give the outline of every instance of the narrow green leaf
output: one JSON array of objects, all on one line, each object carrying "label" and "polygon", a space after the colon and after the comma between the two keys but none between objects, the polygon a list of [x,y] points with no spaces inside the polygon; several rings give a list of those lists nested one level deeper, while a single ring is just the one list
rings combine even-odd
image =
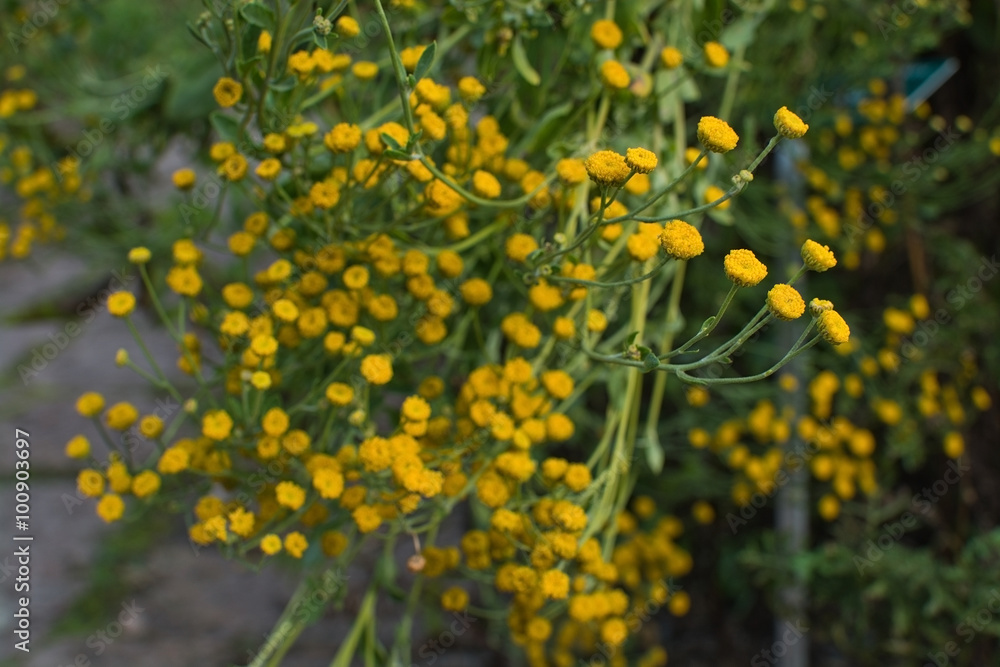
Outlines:
[{"label": "narrow green leaf", "polygon": [[422,53],[415,68],[413,76],[416,81],[418,81],[426,76],[433,64],[436,52],[436,41],[430,44]]},{"label": "narrow green leaf", "polygon": [[391,149],[387,149],[382,153],[386,158],[396,160],[404,160],[409,161],[415,158],[410,154],[400,150]]},{"label": "narrow green leaf", "polygon": [[511,52],[513,63],[518,72],[530,85],[537,86],[541,83],[541,78],[537,71],[532,67],[528,60],[527,55],[519,33],[513,40]]},{"label": "narrow green leaf", "polygon": [[222,141],[234,143],[238,142],[239,126],[239,121],[234,117],[220,110],[216,110],[210,113],[210,122]]},{"label": "narrow green leaf", "polygon": [[381,133],[380,136],[383,142],[391,149],[399,151],[403,149],[402,145],[390,135],[386,133]]},{"label": "narrow green leaf", "polygon": [[650,372],[658,368],[660,361],[656,355],[650,352],[645,357],[643,360],[643,372]]}]

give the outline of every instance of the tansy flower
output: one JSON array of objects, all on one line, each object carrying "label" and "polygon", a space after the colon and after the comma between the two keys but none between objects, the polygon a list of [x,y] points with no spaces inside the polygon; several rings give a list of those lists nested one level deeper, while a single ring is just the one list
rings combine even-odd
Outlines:
[{"label": "tansy flower", "polygon": [[105,485],[104,479],[99,471],[91,469],[83,469],[78,473],[77,482],[77,488],[83,496],[90,497],[97,497],[103,493]]},{"label": "tansy flower", "polygon": [[393,370],[390,356],[385,354],[368,355],[362,360],[360,368],[362,376],[370,383],[376,385],[383,385],[389,382],[393,376]]},{"label": "tansy flower", "polygon": [[818,272],[823,272],[835,266],[837,261],[833,253],[828,246],[820,244],[812,240],[806,240],[801,249],[801,255],[806,268]]},{"label": "tansy flower", "polygon": [[119,402],[109,408],[105,416],[106,423],[112,429],[124,431],[133,425],[138,418],[138,412],[134,406],[127,402]]},{"label": "tansy flower", "polygon": [[354,397],[354,392],[352,387],[347,384],[339,382],[333,382],[327,388],[325,394],[330,403],[337,406],[345,406],[351,403]]},{"label": "tansy flower", "polygon": [[136,301],[134,296],[131,292],[121,291],[112,294],[108,299],[107,304],[110,314],[117,317],[124,317],[130,314],[134,309]]},{"label": "tansy flower", "polygon": [[458,91],[462,99],[468,103],[472,103],[478,101],[486,92],[485,86],[477,79],[471,76],[467,76],[460,79],[458,83]]},{"label": "tansy flower", "polygon": [[354,150],[361,143],[362,133],[360,127],[356,125],[342,122],[334,126],[324,137],[324,144],[330,150],[336,153],[346,153]]},{"label": "tansy flower", "polygon": [[678,48],[671,46],[667,46],[662,49],[660,55],[661,61],[666,69],[674,69],[680,66],[683,62],[683,55]]},{"label": "tansy flower", "polygon": [[159,437],[163,431],[164,427],[163,420],[156,415],[146,415],[140,420],[139,427],[140,432],[146,439],[153,439]]},{"label": "tansy flower", "polygon": [[105,494],[98,503],[96,510],[98,515],[106,522],[110,523],[121,518],[124,512],[124,502],[118,494]]},{"label": "tansy flower", "polygon": [[282,166],[280,161],[275,158],[267,158],[261,162],[255,170],[255,174],[259,177],[265,180],[272,180],[276,178],[280,172]]},{"label": "tansy flower", "polygon": [[344,478],[342,473],[332,468],[323,468],[316,471],[313,477],[313,485],[317,490],[322,498],[329,499],[337,499],[342,495],[344,488]]},{"label": "tansy flower", "polygon": [[584,164],[588,174],[595,183],[606,186],[619,186],[624,184],[629,178],[631,171],[625,160],[625,157],[612,150],[602,150],[594,153],[587,158]]},{"label": "tansy flower", "polygon": [[136,475],[131,482],[131,490],[134,495],[139,498],[146,498],[156,493],[159,489],[161,485],[161,479],[156,473],[150,470],[145,470]]},{"label": "tansy flower", "polygon": [[190,456],[187,450],[183,447],[179,445],[174,445],[163,452],[160,457],[157,464],[157,471],[162,474],[174,474],[182,471],[188,468]]},{"label": "tansy flower", "polygon": [[593,23],[590,33],[591,38],[597,47],[601,49],[616,49],[621,43],[623,39],[623,35],[621,30],[613,20],[601,19]]},{"label": "tansy flower", "polygon": [[284,481],[277,484],[275,488],[275,497],[278,503],[283,506],[293,510],[297,510],[301,507],[305,500],[305,490],[293,482],[288,481]]},{"label": "tansy flower", "polygon": [[810,301],[809,306],[810,313],[813,317],[817,317],[822,313],[833,309],[834,305],[831,301],[815,298]]},{"label": "tansy flower", "polygon": [[588,174],[583,161],[576,158],[565,158],[558,161],[556,165],[556,172],[561,182],[568,187],[574,186],[584,182],[587,178]]},{"label": "tansy flower", "polygon": [[272,44],[272,36],[269,31],[263,30],[258,38],[257,47],[259,53],[266,54],[270,52]]},{"label": "tansy flower", "polygon": [[775,114],[773,118],[774,125],[779,134],[785,138],[794,139],[802,137],[807,131],[809,126],[803,122],[800,117],[783,106]]},{"label": "tansy flower", "polygon": [[468,594],[464,589],[454,586],[445,590],[441,597],[441,602],[442,608],[446,611],[459,612],[463,610],[467,607],[469,600]]},{"label": "tansy flower", "polygon": [[473,192],[481,197],[488,199],[493,199],[497,197],[501,194],[501,185],[498,179],[492,174],[483,170],[476,170],[473,175],[472,182],[472,188]]},{"label": "tansy flower", "polygon": [[92,417],[98,415],[103,410],[105,403],[103,396],[95,392],[86,392],[79,397],[76,403],[76,408],[79,414],[85,417]]},{"label": "tansy flower", "polygon": [[793,320],[801,316],[805,310],[805,303],[798,291],[790,285],[784,284],[776,284],[767,294],[766,303],[769,311],[775,316],[783,320]]},{"label": "tansy flower", "polygon": [[493,294],[491,285],[485,280],[481,278],[473,278],[466,281],[460,285],[459,290],[464,301],[471,306],[482,306],[488,303],[492,298]]},{"label": "tansy flower", "polygon": [[382,518],[377,509],[368,505],[361,505],[354,509],[352,516],[358,527],[359,532],[364,533],[368,533],[378,529],[382,522]]},{"label": "tansy flower", "polygon": [[522,233],[518,233],[509,237],[505,243],[505,252],[508,258],[516,262],[523,263],[531,253],[538,249],[538,244],[533,237]]},{"label": "tansy flower", "polygon": [[569,464],[562,478],[563,483],[572,491],[577,492],[581,492],[587,488],[592,482],[592,476],[590,470],[585,464]]},{"label": "tansy flower", "polygon": [[308,542],[306,538],[301,532],[294,531],[286,535],[283,545],[286,552],[294,558],[301,558],[308,546]]},{"label": "tansy flower", "polygon": [[196,181],[196,175],[193,169],[187,168],[181,168],[172,173],[172,180],[176,188],[183,190],[191,189]]},{"label": "tansy flower", "polygon": [[714,41],[705,42],[703,49],[706,63],[711,67],[716,68],[724,68],[729,61],[729,53],[722,44]]},{"label": "tansy flower", "polygon": [[279,553],[282,547],[282,542],[280,537],[275,534],[267,534],[261,541],[259,546],[260,546],[261,551],[267,555],[273,555]]},{"label": "tansy flower", "polygon": [[182,267],[174,266],[168,273],[166,280],[169,287],[175,292],[181,295],[190,296],[196,296],[201,291],[203,284],[202,280],[196,269],[192,266],[186,266]]},{"label": "tansy flower", "polygon": [[411,74],[413,73],[420,58],[427,47],[423,45],[403,48],[399,54],[402,63],[406,71]]},{"label": "tansy flower", "polygon": [[[710,204],[723,198],[727,193],[721,188],[715,185],[711,185],[706,188],[703,197],[705,204]],[[715,205],[715,208],[721,211],[728,209],[731,204],[731,199],[727,199]]]},{"label": "tansy flower", "polygon": [[767,267],[757,259],[753,252],[747,249],[736,249],[729,252],[724,260],[724,269],[727,276],[733,283],[740,287],[753,287],[762,281],[767,274]]},{"label": "tansy flower", "polygon": [[343,37],[350,38],[356,37],[360,32],[360,27],[357,21],[352,17],[346,15],[342,15],[337,20],[335,24],[337,33]]},{"label": "tansy flower", "polygon": [[600,76],[602,81],[607,87],[617,90],[622,90],[627,89],[631,81],[631,78],[624,66],[616,60],[608,60],[601,65],[600,70]]},{"label": "tansy flower", "polygon": [[850,330],[846,322],[840,314],[833,310],[827,310],[820,313],[817,319],[817,329],[822,333],[824,340],[834,345],[839,345],[849,341],[850,334]]},{"label": "tansy flower", "polygon": [[680,220],[672,220],[664,225],[664,229],[659,236],[660,245],[667,254],[676,259],[687,260],[700,255],[704,250],[704,243],[698,230],[690,224]]},{"label": "tansy flower", "polygon": [[718,118],[710,116],[705,116],[698,122],[697,136],[700,143],[708,150],[717,153],[725,153],[734,149],[738,142],[739,138],[735,131],[724,121]]},{"label": "tansy flower", "polygon": [[378,65],[376,63],[367,61],[359,61],[352,66],[352,73],[360,80],[365,81],[369,81],[373,79],[377,76],[379,69]]},{"label": "tansy flower", "polygon": [[647,174],[654,170],[658,160],[655,154],[647,149],[639,147],[640,148],[630,148],[626,151],[625,162],[630,169],[639,174]]},{"label": "tansy flower", "polygon": [[233,79],[228,77],[221,77],[213,88],[213,94],[217,102],[221,107],[226,108],[234,106],[241,99],[243,92],[243,88],[241,84]]},{"label": "tansy flower", "polygon": [[77,435],[68,441],[65,447],[65,453],[67,457],[81,459],[86,458],[90,453],[90,444],[88,439],[82,435]]},{"label": "tansy flower", "polygon": [[225,410],[213,410],[205,413],[202,420],[202,433],[207,437],[217,441],[222,441],[229,437],[233,424],[233,420]]},{"label": "tansy flower", "polygon": [[128,262],[139,265],[147,263],[151,258],[151,253],[148,248],[140,246],[131,249],[128,254]]}]

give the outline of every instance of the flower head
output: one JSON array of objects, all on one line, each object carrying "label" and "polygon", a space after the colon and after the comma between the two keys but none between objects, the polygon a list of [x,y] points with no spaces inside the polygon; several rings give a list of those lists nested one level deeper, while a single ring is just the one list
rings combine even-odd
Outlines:
[{"label": "flower head", "polygon": [[783,320],[792,320],[801,316],[805,311],[805,303],[798,291],[790,285],[784,284],[777,284],[768,292],[766,302],[769,311],[775,316]]},{"label": "flower head", "polygon": [[698,140],[707,150],[717,153],[725,153],[734,149],[738,142],[739,138],[735,131],[730,127],[728,123],[718,118],[710,116],[704,116],[699,122],[697,132]]},{"label": "flower head", "polygon": [[151,253],[149,249],[141,245],[130,250],[128,254],[128,262],[135,264],[146,264],[151,258]]},{"label": "flower head", "polygon": [[680,66],[683,62],[683,56],[680,50],[672,46],[668,46],[663,48],[660,54],[662,64],[668,69],[674,69]]},{"label": "flower head", "polygon": [[127,317],[134,309],[136,302],[135,296],[131,292],[123,291],[112,293],[108,299],[107,304],[110,314],[116,317]]},{"label": "flower head", "polygon": [[220,106],[225,108],[234,106],[240,99],[243,93],[243,85],[229,77],[221,77],[213,88],[213,94],[217,102]]},{"label": "flower head", "polygon": [[667,254],[677,259],[688,260],[701,254],[704,250],[704,242],[698,230],[688,223],[680,220],[672,220],[664,225],[664,229],[659,236],[660,245]]},{"label": "flower head", "polygon": [[621,30],[614,21],[606,19],[601,19],[593,23],[590,34],[592,40],[598,48],[605,49],[615,49],[620,45],[623,39],[623,35]]},{"label": "flower head", "polygon": [[641,174],[649,174],[656,166],[658,161],[656,154],[647,149],[639,147],[640,148],[629,148],[626,152],[625,163],[635,172]]},{"label": "flower head", "polygon": [[752,287],[761,282],[767,276],[767,267],[757,259],[754,253],[747,249],[736,249],[729,252],[724,260],[724,269],[727,276],[733,283],[740,287]]},{"label": "flower head", "polygon": [[849,327],[841,315],[834,310],[827,310],[820,313],[817,319],[817,327],[823,336],[824,340],[834,345],[839,345],[849,341],[850,333]]},{"label": "flower head", "polygon": [[806,267],[811,270],[818,272],[823,272],[835,266],[837,261],[833,253],[828,246],[822,245],[812,240],[806,240],[801,249],[801,256]]},{"label": "flower head", "polygon": [[631,81],[631,78],[624,66],[616,60],[608,60],[601,65],[600,70],[601,81],[608,87],[617,90],[622,90],[627,89]]},{"label": "flower head", "polygon": [[602,150],[594,153],[586,159],[584,165],[590,178],[599,185],[612,186],[620,186],[628,180],[630,173],[630,169],[626,162],[625,157],[612,150]]},{"label": "flower head", "polygon": [[703,50],[706,62],[710,67],[717,68],[725,67],[728,63],[730,57],[728,52],[722,44],[714,41],[710,41],[705,43]]},{"label": "flower head", "polygon": [[775,114],[773,118],[774,125],[779,134],[785,138],[794,139],[802,137],[807,131],[809,126],[803,122],[800,117],[783,106]]}]

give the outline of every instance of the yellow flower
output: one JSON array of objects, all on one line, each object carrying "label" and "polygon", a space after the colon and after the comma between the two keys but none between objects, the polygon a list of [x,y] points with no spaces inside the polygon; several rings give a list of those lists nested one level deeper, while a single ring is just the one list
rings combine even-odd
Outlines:
[{"label": "yellow flower", "polygon": [[597,184],[607,186],[619,186],[624,184],[629,178],[631,171],[625,160],[625,157],[612,150],[602,150],[594,153],[585,160],[585,167],[590,178]]},{"label": "yellow flower", "polygon": [[658,160],[655,154],[647,149],[639,147],[640,148],[629,148],[626,152],[625,161],[628,167],[638,174],[649,174],[657,165]]},{"label": "yellow flower", "polygon": [[824,340],[835,345],[839,345],[849,341],[850,333],[850,329],[846,322],[840,314],[833,310],[828,310],[821,313],[817,319],[817,328],[822,333]]},{"label": "yellow flower", "polygon": [[138,418],[138,412],[134,406],[127,402],[119,402],[109,408],[105,416],[106,422],[110,428],[123,431],[132,426]]},{"label": "yellow flower", "polygon": [[408,73],[413,73],[420,58],[427,46],[420,45],[402,49],[399,54],[401,62]]},{"label": "yellow flower", "polygon": [[286,535],[284,542],[284,550],[290,555],[295,558],[301,558],[308,546],[308,542],[306,538],[301,532],[294,531]]},{"label": "yellow flower", "polygon": [[243,88],[241,84],[233,79],[228,77],[221,77],[213,88],[213,94],[217,102],[221,107],[226,108],[234,106],[241,99],[243,92]]},{"label": "yellow flower", "polygon": [[359,61],[352,66],[352,72],[360,81],[369,81],[373,79],[377,76],[379,69],[378,65],[376,63],[367,61]]},{"label": "yellow flower", "polygon": [[458,612],[462,611],[467,607],[469,600],[468,594],[464,589],[454,586],[442,592],[441,601],[442,608],[447,611]]},{"label": "yellow flower", "polygon": [[124,317],[130,314],[134,309],[136,301],[134,296],[131,292],[123,291],[112,293],[108,299],[107,304],[110,314],[117,317]]},{"label": "yellow flower", "polygon": [[332,405],[343,406],[350,404],[354,397],[354,392],[351,386],[340,382],[334,382],[329,385],[326,390],[325,395]]},{"label": "yellow flower", "polygon": [[[705,204],[709,204],[723,198],[727,193],[721,188],[715,185],[711,185],[706,188],[703,196]],[[727,199],[715,205],[718,210],[725,210],[729,208],[731,204],[731,199]]]},{"label": "yellow flower", "polygon": [[717,68],[725,67],[728,63],[730,57],[728,52],[723,45],[715,41],[705,42],[703,49],[706,62],[710,67]]},{"label": "yellow flower", "polygon": [[584,182],[587,178],[587,171],[582,160],[575,158],[565,158],[558,161],[556,165],[556,172],[561,182],[568,187],[574,186]]},{"label": "yellow flower", "polygon": [[690,224],[680,220],[672,220],[664,225],[664,229],[659,236],[660,245],[667,254],[677,259],[688,260],[701,254],[704,250],[704,243],[698,230]]},{"label": "yellow flower", "polygon": [[279,553],[282,547],[282,542],[280,537],[275,534],[268,534],[261,540],[260,545],[261,551],[268,555],[273,555]]},{"label": "yellow flower", "polygon": [[473,103],[479,100],[486,92],[485,86],[477,79],[471,76],[467,76],[460,79],[458,83],[458,91],[462,99],[468,103]]},{"label": "yellow flower", "polygon": [[561,307],[564,302],[560,288],[554,285],[550,285],[545,280],[541,280],[529,289],[529,298],[532,304],[541,312],[546,312]]},{"label": "yellow flower", "polygon": [[562,481],[571,491],[578,492],[584,491],[592,482],[592,476],[590,470],[586,465],[577,463],[568,465],[565,472],[562,477]]},{"label": "yellow flower", "polygon": [[616,49],[621,43],[623,39],[623,35],[621,30],[613,20],[601,19],[594,22],[592,26],[590,34],[591,38],[597,47],[601,49]]},{"label": "yellow flower", "polygon": [[272,36],[269,31],[264,30],[260,33],[257,44],[257,48],[260,53],[265,54],[270,52],[272,44]]},{"label": "yellow flower", "polygon": [[509,237],[505,244],[505,251],[508,258],[515,262],[522,263],[526,261],[527,257],[539,247],[534,238],[526,234],[518,233]]},{"label": "yellow flower", "polygon": [[723,120],[710,116],[705,116],[700,119],[697,130],[697,136],[700,143],[711,152],[720,153],[725,153],[734,149],[738,142],[739,138],[736,132]]},{"label": "yellow flower", "polygon": [[671,614],[678,617],[686,615],[690,608],[691,603],[690,596],[686,591],[679,591],[672,596],[668,604],[668,607]]},{"label": "yellow flower", "polygon": [[468,305],[476,307],[486,305],[492,298],[493,294],[491,285],[485,280],[481,278],[471,278],[460,285],[459,290],[463,299]]},{"label": "yellow flower", "polygon": [[163,452],[158,461],[157,467],[157,471],[163,474],[174,474],[182,471],[188,468],[190,459],[190,455],[186,449],[179,445],[174,445]]},{"label": "yellow flower", "polygon": [[331,468],[321,468],[314,473],[313,478],[313,485],[317,490],[322,498],[329,499],[337,499],[342,495],[344,488],[344,478],[342,473],[335,469]]},{"label": "yellow flower", "polygon": [[766,303],[769,311],[778,318],[784,320],[793,320],[801,316],[805,311],[805,303],[798,291],[790,285],[784,284],[776,284],[767,294]]},{"label": "yellow flower", "polygon": [[818,505],[818,510],[821,517],[827,521],[833,521],[839,515],[840,509],[840,502],[838,498],[831,494],[825,494],[820,499]]},{"label": "yellow flower", "polygon": [[729,252],[724,260],[724,269],[727,276],[735,285],[742,287],[753,287],[762,281],[767,276],[767,267],[757,259],[752,251],[745,249],[737,249]]},{"label": "yellow flower", "polygon": [[342,15],[337,20],[335,24],[337,32],[340,35],[347,38],[352,38],[357,36],[361,31],[360,26],[354,18],[346,15]]},{"label": "yellow flower", "polygon": [[660,55],[661,61],[666,69],[675,69],[683,64],[683,56],[680,50],[672,46],[667,46],[662,49]]},{"label": "yellow flower", "polygon": [[489,199],[493,199],[497,197],[501,194],[501,185],[498,179],[492,174],[483,170],[476,170],[472,179],[472,189],[474,193],[481,197]]},{"label": "yellow flower", "polygon": [[806,240],[801,249],[801,255],[806,268],[818,272],[823,272],[835,266],[837,261],[833,253],[828,246],[820,244],[812,240]]},{"label": "yellow flower", "polygon": [[83,469],[78,473],[77,482],[77,488],[83,496],[90,497],[95,497],[99,496],[103,493],[105,485],[105,481],[101,473],[96,470],[90,469]]},{"label": "yellow flower", "polygon": [[213,410],[205,413],[202,420],[202,433],[207,437],[217,441],[222,441],[229,437],[233,424],[232,419],[225,410]]},{"label": "yellow flower", "polygon": [[389,382],[393,376],[393,371],[391,357],[386,354],[368,355],[362,360],[360,369],[363,376],[369,383],[376,385],[383,385]]},{"label": "yellow flower", "polygon": [[128,262],[139,265],[147,263],[151,257],[151,253],[148,248],[140,246],[131,249],[128,254]]},{"label": "yellow flower", "polygon": [[346,153],[352,151],[357,148],[361,141],[362,135],[360,127],[356,125],[342,122],[334,126],[324,137],[324,144],[330,150],[337,153]]},{"label": "yellow flower", "polygon": [[361,505],[353,510],[352,516],[358,527],[359,532],[364,533],[368,533],[378,529],[382,522],[382,518],[377,509],[368,505]]},{"label": "yellow flower", "polygon": [[275,497],[278,503],[283,506],[293,510],[297,510],[301,507],[305,500],[305,490],[294,482],[284,481],[277,484],[275,488]]},{"label": "yellow flower", "polygon": [[773,120],[774,125],[779,134],[785,138],[794,139],[802,137],[808,130],[809,126],[803,122],[801,118],[783,106],[775,114]]},{"label": "yellow flower", "polygon": [[201,278],[194,266],[174,266],[168,273],[166,280],[169,287],[178,294],[188,296],[197,296],[202,289],[203,283]]},{"label": "yellow flower", "polygon": [[196,178],[195,172],[189,168],[181,168],[172,173],[172,180],[176,188],[183,190],[190,189],[195,184]]},{"label": "yellow flower", "polygon": [[137,497],[144,498],[154,494],[158,491],[161,485],[161,479],[156,473],[150,470],[146,470],[141,472],[132,479],[131,484],[132,493]]},{"label": "yellow flower", "polygon": [[110,523],[121,518],[124,512],[124,502],[118,494],[105,494],[98,503],[96,510],[98,515],[106,522]]},{"label": "yellow flower", "polygon": [[627,89],[631,81],[631,78],[626,69],[622,64],[614,60],[608,60],[601,65],[600,70],[600,76],[603,84],[612,89],[619,90]]},{"label": "yellow flower", "polygon": [[90,444],[88,439],[82,435],[77,435],[68,441],[65,447],[65,453],[67,457],[81,459],[86,458],[90,453]]},{"label": "yellow flower", "polygon": [[161,418],[155,415],[146,415],[140,420],[139,431],[145,438],[152,439],[159,437],[164,430],[164,424]]},{"label": "yellow flower", "polygon": [[98,415],[103,410],[105,403],[103,396],[95,392],[86,392],[79,397],[76,403],[76,408],[79,414],[85,417],[92,417]]}]

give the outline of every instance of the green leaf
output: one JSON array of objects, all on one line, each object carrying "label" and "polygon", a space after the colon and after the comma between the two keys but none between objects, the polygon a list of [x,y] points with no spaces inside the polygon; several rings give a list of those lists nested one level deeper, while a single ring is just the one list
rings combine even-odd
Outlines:
[{"label": "green leaf", "polygon": [[415,68],[413,76],[416,81],[418,81],[426,76],[434,62],[436,51],[436,41],[430,44],[422,53]]},{"label": "green leaf", "polygon": [[540,120],[534,122],[530,131],[521,143],[526,153],[533,153],[543,146],[548,146],[552,143],[552,139],[563,127],[565,118],[574,108],[574,102],[566,102],[547,111]]},{"label": "green leaf", "polygon": [[240,13],[244,20],[248,23],[269,31],[274,31],[275,23],[275,17],[274,13],[270,8],[260,4],[254,3],[250,3],[245,5],[240,9]]},{"label": "green leaf", "polygon": [[220,110],[216,110],[210,113],[210,122],[222,141],[229,142],[234,144],[238,142],[239,126],[239,121],[234,117]]},{"label": "green leaf", "polygon": [[321,48],[326,49],[328,48],[327,37],[318,33],[313,33],[313,39],[314,43]]},{"label": "green leaf", "polygon": [[638,335],[639,331],[632,331],[628,336],[625,342],[625,346],[626,348],[632,345]]},{"label": "green leaf", "polygon": [[212,45],[204,38],[192,23],[188,22],[186,25],[190,33],[202,44],[207,47],[211,48]]},{"label": "green leaf", "polygon": [[643,368],[642,366],[644,372],[650,372],[658,368],[660,361],[656,355],[651,352],[644,357],[643,362]]},{"label": "green leaf", "polygon": [[519,33],[513,40],[511,52],[514,66],[525,81],[534,86],[538,86],[541,82],[541,78],[537,71],[532,67],[528,60],[526,52]]},{"label": "green leaf", "polygon": [[390,135],[386,133],[381,133],[380,136],[383,142],[390,148],[398,151],[403,149],[403,146]]},{"label": "green leaf", "polygon": [[393,149],[386,149],[383,153],[384,156],[389,159],[410,161],[414,159],[414,156],[404,151]]}]

